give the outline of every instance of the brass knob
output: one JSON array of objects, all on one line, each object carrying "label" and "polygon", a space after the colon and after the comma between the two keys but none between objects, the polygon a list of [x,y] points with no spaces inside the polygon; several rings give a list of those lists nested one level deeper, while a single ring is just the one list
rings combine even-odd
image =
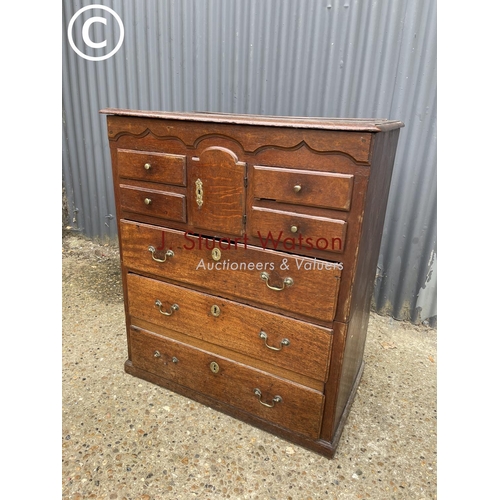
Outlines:
[{"label": "brass knob", "polygon": [[151,168],[151,164],[149,163],[145,163],[144,166],[145,170],[149,170]]},{"label": "brass knob", "polygon": [[150,205],[152,202],[153,201],[149,198],[146,198],[145,197],[144,202],[146,205]]},{"label": "brass knob", "polygon": [[298,227],[296,225],[292,225],[290,228],[290,230],[292,233],[296,233],[298,231]]},{"label": "brass knob", "polygon": [[301,185],[295,185],[294,188],[293,188],[296,193],[297,193],[301,191]]}]

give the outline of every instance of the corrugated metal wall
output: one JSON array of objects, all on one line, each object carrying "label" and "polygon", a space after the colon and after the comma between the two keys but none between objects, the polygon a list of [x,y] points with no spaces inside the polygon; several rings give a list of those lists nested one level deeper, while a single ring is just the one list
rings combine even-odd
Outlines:
[{"label": "corrugated metal wall", "polygon": [[[206,111],[284,115],[399,119],[407,125],[401,132],[385,226],[375,290],[374,307],[378,312],[413,321],[434,320],[436,315],[436,7],[436,0],[146,0],[100,1],[117,13],[124,25],[124,42],[118,52],[109,59],[98,61],[87,60],[75,53],[68,42],[68,25],[76,12],[92,2],[68,1],[63,2],[63,179],[69,207],[69,225],[89,237],[116,237],[111,171],[104,117],[97,112],[105,107],[151,110]],[[106,54],[117,43],[120,31],[116,18],[101,9],[89,9],[78,16],[71,30],[75,45],[85,54],[97,56]],[[93,43],[108,40],[107,48],[89,48],[82,41],[82,29],[85,21],[94,16],[105,18],[108,24],[93,23],[88,34]]]}]

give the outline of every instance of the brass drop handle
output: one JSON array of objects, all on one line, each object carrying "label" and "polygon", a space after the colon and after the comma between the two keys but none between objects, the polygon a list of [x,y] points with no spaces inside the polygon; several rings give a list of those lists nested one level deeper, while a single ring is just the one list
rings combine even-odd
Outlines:
[{"label": "brass drop handle", "polygon": [[279,403],[283,401],[281,397],[282,396],[277,395],[272,399],[272,403],[267,403],[263,401],[262,401],[261,397],[262,395],[261,391],[257,388],[254,389],[254,393],[257,397],[258,396],[260,404],[264,406],[270,408],[274,408],[275,404]]},{"label": "brass drop handle", "polygon": [[160,259],[154,256],[156,251],[155,247],[151,246],[149,246],[148,249],[148,251],[150,251],[152,255],[152,259],[157,262],[163,263],[164,262],[169,258],[174,256],[174,252],[171,250],[167,250],[163,259]]},{"label": "brass drop handle", "polygon": [[145,197],[144,202],[146,205],[150,205],[152,203],[152,199],[148,198],[146,198]]},{"label": "brass drop handle", "polygon": [[175,303],[171,305],[170,310],[170,312],[162,310],[163,305],[161,301],[158,298],[155,302],[155,306],[158,307],[160,313],[167,316],[171,316],[175,311],[179,310],[179,306],[176,304]]},{"label": "brass drop handle", "polygon": [[144,169],[147,170],[151,169],[151,164],[149,163],[145,163],[144,165]]},{"label": "brass drop handle", "polygon": [[295,193],[299,193],[300,192],[302,188],[301,189],[301,185],[295,185],[294,188],[293,187]]},{"label": "brass drop handle", "polygon": [[285,278],[284,278],[282,287],[277,287],[269,285],[269,281],[270,275],[266,272],[262,272],[260,276],[262,280],[266,281],[266,285],[269,289],[279,291],[283,290],[285,287],[289,287],[293,285],[293,279],[289,277]]},{"label": "brass drop handle", "polygon": [[[155,358],[160,358],[162,356],[160,352],[161,351],[155,350],[153,355],[154,355]],[[175,365],[176,364],[179,362],[178,358],[174,357],[172,357],[172,361]]]},{"label": "brass drop handle", "polygon": [[261,330],[259,334],[259,337],[264,340],[264,343],[267,348],[274,351],[281,351],[283,347],[284,346],[288,346],[290,345],[290,341],[286,338],[282,339],[280,343],[280,347],[275,347],[268,345],[267,340],[268,338],[267,333]]}]

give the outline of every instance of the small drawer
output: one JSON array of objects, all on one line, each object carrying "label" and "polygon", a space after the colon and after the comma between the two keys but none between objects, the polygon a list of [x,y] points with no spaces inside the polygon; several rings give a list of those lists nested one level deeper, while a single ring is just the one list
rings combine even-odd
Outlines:
[{"label": "small drawer", "polygon": [[124,149],[117,149],[117,158],[118,174],[120,177],[181,186],[186,186],[186,157],[182,155],[139,151]]},{"label": "small drawer", "polygon": [[327,380],[332,341],[332,330],[210,295],[138,275],[129,273],[127,279],[129,313],[131,316],[240,353],[262,361],[272,366],[281,367],[323,382]]},{"label": "small drawer", "polygon": [[147,215],[180,222],[186,222],[186,196],[181,194],[152,189],[142,188],[134,186],[124,185],[120,185],[120,197],[121,207],[123,211]]},{"label": "small drawer", "polygon": [[[191,285],[209,291],[216,290],[219,296],[231,299],[236,298],[240,301],[284,313],[290,316],[327,322],[334,321],[342,268],[337,263],[288,254],[247,245],[241,239],[230,244],[226,241],[197,237],[182,232],[140,223],[121,220],[122,253],[123,265],[128,269],[163,277],[178,283]],[[319,292],[323,300],[317,300]]]},{"label": "small drawer", "polygon": [[345,174],[319,172],[260,166],[254,166],[253,171],[253,183],[252,196],[256,198],[299,205],[326,208],[346,211],[350,209],[353,187],[354,176]]},{"label": "small drawer", "polygon": [[131,361],[135,367],[149,372],[195,391],[205,394],[215,399],[314,439],[318,439],[321,427],[324,396],[321,392],[303,386],[197,348],[161,336],[132,326],[130,335]]},{"label": "small drawer", "polygon": [[263,248],[274,249],[280,249],[296,253],[301,253],[305,250],[317,250],[338,253],[344,253],[347,223],[341,220],[268,209],[253,206],[248,222],[250,233],[259,239]]}]

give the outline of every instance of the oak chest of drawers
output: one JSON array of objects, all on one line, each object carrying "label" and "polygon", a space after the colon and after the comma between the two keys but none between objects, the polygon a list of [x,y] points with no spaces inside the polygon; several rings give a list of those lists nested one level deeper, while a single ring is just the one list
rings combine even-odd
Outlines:
[{"label": "oak chest of drawers", "polygon": [[105,109],[112,162],[125,302],[128,354],[126,372],[188,397],[329,457],[333,455],[363,370],[363,354],[371,297],[395,153],[401,122],[385,120],[343,120],[194,113],[176,113]]}]

